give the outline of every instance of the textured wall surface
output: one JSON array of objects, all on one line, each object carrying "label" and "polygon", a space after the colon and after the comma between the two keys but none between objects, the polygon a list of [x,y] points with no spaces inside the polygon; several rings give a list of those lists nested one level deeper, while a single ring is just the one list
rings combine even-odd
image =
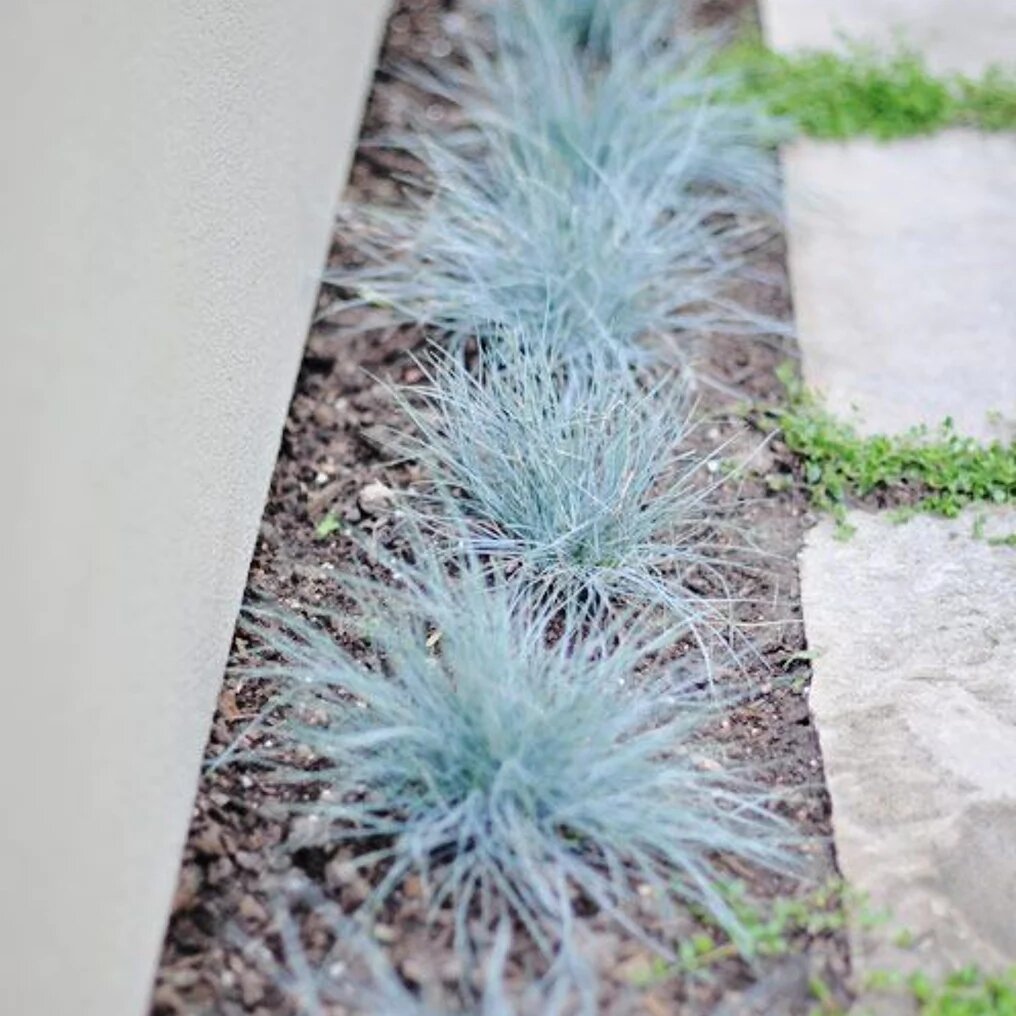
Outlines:
[{"label": "textured wall surface", "polygon": [[0,308],[4,341],[0,409],[6,441],[0,514],[6,722],[0,745],[0,991],[3,1011],[26,1016],[131,1016],[143,1011],[177,869],[202,750],[325,251],[334,203],[342,187],[386,4],[379,0],[11,0],[0,9],[0,76],[4,92],[0,170]]}]

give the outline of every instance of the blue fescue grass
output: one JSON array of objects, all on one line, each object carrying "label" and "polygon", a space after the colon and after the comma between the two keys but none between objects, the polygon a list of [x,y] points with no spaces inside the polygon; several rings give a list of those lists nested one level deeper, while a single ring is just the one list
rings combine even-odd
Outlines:
[{"label": "blue fescue grass", "polygon": [[717,459],[688,448],[693,406],[684,386],[669,375],[643,383],[602,369],[568,371],[562,364],[557,337],[544,331],[530,336],[514,330],[481,345],[472,370],[456,352],[437,349],[421,366],[425,382],[393,393],[413,428],[392,434],[393,449],[420,462],[431,486],[422,490],[417,509],[440,538],[448,539],[448,522],[456,539],[461,518],[466,521],[465,539],[473,552],[514,570],[545,599],[596,615],[631,606],[663,608],[669,621],[693,633],[704,647],[735,644],[735,604],[727,588],[730,570],[747,564],[744,542],[733,528],[709,466],[718,471]]},{"label": "blue fescue grass", "polygon": [[[770,869],[791,869],[788,826],[772,812],[770,796],[740,771],[717,764],[707,732],[725,712],[722,701],[702,689],[704,678],[677,678],[675,665],[660,664],[679,635],[630,615],[600,629],[583,625],[572,615],[535,609],[516,583],[491,573],[476,557],[464,551],[451,567],[419,530],[407,531],[414,564],[388,560],[396,584],[362,575],[340,580],[360,607],[347,632],[365,641],[358,655],[316,625],[269,609],[250,614],[247,625],[261,644],[261,658],[247,674],[278,683],[280,694],[264,715],[273,736],[243,757],[269,769],[265,777],[293,787],[323,787],[319,800],[288,807],[312,815],[322,844],[361,843],[360,865],[382,871],[360,914],[366,919],[379,910],[411,874],[419,876],[431,915],[448,909],[458,950],[470,960],[479,941],[507,918],[524,928],[548,958],[570,949],[576,895],[667,955],[665,943],[640,927],[629,908],[647,899],[664,922],[681,903],[695,904],[738,939],[738,920],[717,887],[716,859],[726,857]],[[291,762],[297,745],[314,756],[309,768]]]},{"label": "blue fescue grass", "polygon": [[[729,102],[726,75],[714,71],[716,46],[708,37],[674,29],[678,5],[644,0],[611,3],[593,0],[577,6],[525,0],[495,5],[495,58],[475,53],[470,74],[455,75],[444,97],[469,96],[462,104],[472,121],[512,133],[516,147],[525,148],[544,173],[586,183],[630,176],[645,187],[663,176],[673,204],[707,193],[717,201],[709,210],[741,215],[778,210],[780,199],[774,164],[766,151],[786,132],[781,121],[766,115],[757,104]],[[592,56],[559,39],[554,26],[577,15],[607,27],[603,52]]]},{"label": "blue fescue grass", "polygon": [[593,59],[548,22],[554,15],[529,1],[494,5],[495,57],[475,47],[467,70],[450,67],[413,75],[415,82],[459,107],[458,129],[427,127],[397,142],[418,156],[428,171],[425,187],[410,190],[408,208],[353,208],[343,223],[343,239],[360,255],[361,266],[331,270],[325,279],[355,295],[339,305],[371,304],[384,309],[382,319],[414,321],[464,336],[519,322],[532,328],[547,319],[627,363],[676,335],[720,329],[759,333],[776,327],[749,315],[726,297],[729,282],[741,268],[743,251],[759,240],[762,220],[779,205],[773,166],[764,149],[773,137],[773,125],[753,107],[719,100],[717,81],[707,73],[708,55],[680,38],[662,47],[657,38],[667,27],[664,15],[647,13],[611,27],[607,56]]},{"label": "blue fescue grass", "polygon": [[[513,939],[507,922],[498,925],[488,954],[482,958],[482,986],[477,986],[475,976],[469,989],[460,993],[460,1003],[451,1008],[417,996],[408,989],[385,954],[360,925],[309,885],[299,893],[290,890],[275,900],[271,935],[279,940],[276,953],[262,940],[255,940],[239,931],[234,936],[247,958],[260,968],[296,1008],[300,1016],[325,1016],[340,1005],[343,1012],[370,1016],[518,1016],[539,1012],[543,1016],[592,1016],[596,1011],[595,990],[585,969],[570,968],[566,963],[554,964],[547,974],[526,984],[521,991],[509,991],[504,972]],[[323,934],[331,944],[314,958],[306,947],[300,925],[306,921]]]},{"label": "blue fescue grass", "polygon": [[562,35],[567,43],[580,50],[587,50],[596,55],[608,54],[613,40],[613,31],[619,14],[627,14],[622,8],[633,5],[633,0],[554,0],[544,0],[542,6],[546,20],[553,28]]}]

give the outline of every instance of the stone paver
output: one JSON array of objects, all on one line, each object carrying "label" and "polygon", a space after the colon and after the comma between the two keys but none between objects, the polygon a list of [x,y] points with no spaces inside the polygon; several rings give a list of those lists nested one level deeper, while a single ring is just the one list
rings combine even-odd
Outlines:
[{"label": "stone paver", "polygon": [[[920,517],[902,526],[876,514],[852,513],[853,539],[840,542],[828,520],[811,531],[801,558],[804,618],[810,649],[817,653],[810,700],[823,751],[839,862],[847,881],[916,936],[916,949],[901,950],[887,931],[852,928],[852,953],[859,986],[870,971],[922,969],[941,976],[967,962],[998,969],[1016,961],[1016,550],[972,537],[975,508],[956,521]],[[783,152],[792,285],[805,380],[823,392],[830,408],[866,432],[897,432],[952,417],[960,431],[981,438],[1016,435],[1016,136],[952,131],[885,144],[859,138],[840,145],[800,140]],[[1016,62],[1016,1],[1001,0],[761,0],[769,43],[782,50],[835,46],[839,35],[888,44],[896,31],[925,54],[934,68],[976,72],[995,62]],[[1016,508],[990,512],[986,535],[1016,532]],[[861,1000],[875,1013],[909,1011],[904,1003],[882,995]]]},{"label": "stone paver", "polygon": [[[920,968],[941,973],[967,962],[1002,967],[1016,958],[1016,550],[972,538],[972,511],[953,522],[922,516],[900,526],[879,515],[852,513],[856,534],[848,541],[836,540],[832,524],[825,521],[810,533],[802,558],[802,596],[810,647],[816,654],[811,698],[832,799],[835,839],[841,870],[848,881],[918,937],[913,953],[895,949],[886,933],[855,931],[854,964],[859,971]],[[986,534],[1016,532],[1016,509],[991,513]]]},{"label": "stone paver", "polygon": [[784,50],[833,47],[839,43],[841,36],[889,45],[897,36],[924,54],[932,68],[976,73],[991,64],[1016,61],[1016,4],[1011,0],[763,0],[763,13],[767,36],[773,47]]},{"label": "stone paver", "polygon": [[[832,411],[855,418],[862,431],[899,431],[921,422],[934,424],[952,416],[961,432],[984,438],[1016,431],[1016,142],[1016,135],[988,135],[952,130],[934,136],[885,144],[859,139],[844,145],[799,141],[784,152],[791,272],[797,326],[806,381],[823,392]],[[999,424],[990,413],[1000,413],[1007,423]]]}]

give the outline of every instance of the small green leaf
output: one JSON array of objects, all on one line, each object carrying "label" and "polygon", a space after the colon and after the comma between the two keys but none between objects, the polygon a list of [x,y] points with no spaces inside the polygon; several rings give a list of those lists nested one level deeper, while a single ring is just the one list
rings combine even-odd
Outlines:
[{"label": "small green leaf", "polygon": [[320,539],[324,539],[337,532],[342,531],[342,523],[330,510],[317,524],[315,528],[315,535]]}]

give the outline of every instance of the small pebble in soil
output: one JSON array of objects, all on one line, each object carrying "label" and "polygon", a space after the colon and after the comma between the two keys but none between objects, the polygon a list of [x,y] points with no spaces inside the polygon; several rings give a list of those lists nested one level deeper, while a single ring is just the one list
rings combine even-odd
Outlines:
[{"label": "small pebble in soil", "polygon": [[358,496],[358,506],[366,515],[379,516],[387,514],[393,509],[395,494],[393,490],[382,483],[375,481],[363,487]]}]

